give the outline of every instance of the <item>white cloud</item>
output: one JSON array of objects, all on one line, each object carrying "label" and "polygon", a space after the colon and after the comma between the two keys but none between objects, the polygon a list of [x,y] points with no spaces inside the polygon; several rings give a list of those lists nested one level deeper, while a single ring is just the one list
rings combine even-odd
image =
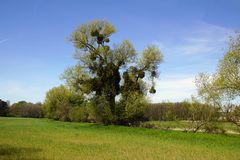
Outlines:
[{"label": "white cloud", "polygon": [[19,82],[15,81],[8,81],[6,82],[1,82],[0,85],[0,98],[6,100],[11,100],[11,104],[12,103],[23,100],[27,101],[36,102],[42,101],[44,99],[45,93],[47,89],[41,86],[33,86]]},{"label": "white cloud", "polygon": [[160,80],[156,80],[156,90],[157,90],[156,94],[150,95],[150,99],[151,99],[153,103],[155,103],[163,101],[181,101],[187,98],[191,98],[191,94],[192,95],[195,93],[196,89],[194,82],[194,76],[188,77],[180,77],[176,76],[175,78],[172,78]]}]

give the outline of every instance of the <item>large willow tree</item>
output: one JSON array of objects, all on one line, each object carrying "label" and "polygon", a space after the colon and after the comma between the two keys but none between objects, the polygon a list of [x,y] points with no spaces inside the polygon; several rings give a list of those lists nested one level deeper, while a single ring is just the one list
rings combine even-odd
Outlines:
[{"label": "large willow tree", "polygon": [[[154,87],[154,78],[156,78],[158,74],[158,65],[162,62],[163,56],[158,48],[152,45],[143,50],[141,54],[137,54],[132,43],[127,40],[125,40],[119,44],[114,44],[110,42],[112,34],[116,31],[113,25],[106,21],[96,20],[80,26],[71,34],[71,41],[74,45],[76,49],[75,57],[79,60],[76,66],[65,71],[64,78],[67,82],[67,84],[77,91],[79,90],[89,97],[93,96],[98,97],[104,97],[109,105],[110,111],[113,116],[116,117],[116,96],[120,95],[120,101],[127,102],[131,94],[146,95],[147,91],[154,94],[156,91]],[[146,81],[151,83],[147,85]]]}]

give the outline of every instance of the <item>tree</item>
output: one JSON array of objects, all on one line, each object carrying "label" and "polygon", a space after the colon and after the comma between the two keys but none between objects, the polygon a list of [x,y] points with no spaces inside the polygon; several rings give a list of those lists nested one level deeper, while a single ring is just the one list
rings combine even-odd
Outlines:
[{"label": "tree", "polygon": [[230,41],[229,48],[227,53],[224,57],[223,60],[220,61],[217,72],[217,77],[216,82],[218,86],[219,90],[220,90],[225,93],[230,97],[235,98],[240,96],[240,34],[239,32],[236,36],[231,38]]},{"label": "tree", "polygon": [[[77,52],[75,56],[80,62],[74,67],[67,69],[62,77],[66,80],[67,84],[71,86],[77,90],[81,90],[87,97],[95,96],[104,98],[108,104],[112,117],[111,123],[115,123],[117,119],[116,110],[116,96],[121,95],[121,100],[123,101],[127,100],[130,92],[135,92],[144,95],[148,89],[151,93],[156,93],[153,80],[158,76],[158,65],[162,62],[163,56],[160,51],[156,46],[148,46],[142,53],[141,57],[137,55],[132,43],[126,40],[119,44],[113,44],[112,48],[109,45],[111,35],[116,31],[113,25],[106,21],[95,20],[89,23],[81,25],[72,34],[70,39],[76,47]],[[152,87],[147,88],[145,81],[148,76],[152,82]]]},{"label": "tree", "polygon": [[201,73],[196,77],[196,85],[198,89],[198,95],[207,103],[218,107],[222,109],[222,113],[225,113],[224,118],[229,121],[239,126],[240,126],[240,115],[238,111],[237,102],[240,97],[240,34],[238,31],[235,36],[231,37],[230,40],[229,47],[226,54],[225,54],[223,59],[219,61],[218,67],[216,73],[212,75]]},{"label": "tree", "polygon": [[0,116],[8,116],[9,112],[9,107],[7,103],[8,102],[2,101],[0,98]]},{"label": "tree", "polygon": [[[204,104],[199,101],[200,100],[193,97],[192,98],[192,102],[190,103],[191,105],[189,109],[189,119],[191,122],[189,129],[191,131],[196,132],[201,129],[206,129],[207,127],[209,131],[210,130],[210,126],[216,126],[212,125],[212,124],[218,120],[219,116],[219,109],[218,107],[214,107],[206,103]],[[220,129],[216,127],[215,130],[216,132],[216,129]]]}]

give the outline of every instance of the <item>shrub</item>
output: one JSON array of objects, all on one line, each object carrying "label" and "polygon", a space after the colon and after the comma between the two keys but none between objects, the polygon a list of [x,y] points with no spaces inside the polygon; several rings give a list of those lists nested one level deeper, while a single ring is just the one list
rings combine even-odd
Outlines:
[{"label": "shrub", "polygon": [[139,127],[152,129],[158,128],[154,125],[156,124],[150,123],[144,122],[146,123],[140,123]]},{"label": "shrub", "polygon": [[89,121],[89,114],[87,108],[87,106],[86,105],[82,105],[77,107],[71,108],[71,109],[69,113],[69,117],[71,121],[78,122],[85,122]]},{"label": "shrub", "polygon": [[111,111],[110,106],[108,102],[104,96],[94,96],[90,101],[88,104],[88,111],[90,115],[89,119],[93,119],[98,123],[109,124],[114,121],[113,120],[114,118]]},{"label": "shrub", "polygon": [[130,92],[128,96],[126,100],[127,101],[120,101],[117,112],[118,111],[120,113],[118,117],[119,117],[118,122],[119,120],[119,123],[127,125],[139,125],[139,122],[144,121],[146,120],[145,113],[146,110],[148,106],[148,101],[145,96],[136,92]]},{"label": "shrub", "polygon": [[212,123],[207,123],[203,128],[205,132],[209,133],[220,134],[224,134],[226,132],[223,128],[223,127],[216,125],[218,124]]}]

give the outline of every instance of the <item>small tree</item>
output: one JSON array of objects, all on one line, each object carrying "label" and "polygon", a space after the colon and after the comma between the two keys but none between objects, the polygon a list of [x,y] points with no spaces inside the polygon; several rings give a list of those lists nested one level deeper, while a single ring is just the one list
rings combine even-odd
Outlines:
[{"label": "small tree", "polygon": [[43,107],[43,110],[46,117],[59,120],[65,121],[69,121],[70,119],[69,115],[72,108],[77,107],[81,107],[81,105],[84,101],[84,96],[80,93],[79,92],[77,93],[72,91],[64,86],[60,86],[52,89],[47,92],[45,100]]},{"label": "small tree", "polygon": [[237,33],[235,37],[231,37],[228,50],[223,59],[219,63],[218,68],[216,73],[212,75],[203,74],[203,73],[199,74],[196,79],[196,83],[198,90],[198,95],[207,103],[220,108],[224,114],[224,118],[229,121],[239,126],[239,120],[240,120],[238,112],[238,108],[236,103],[240,96],[240,33]]},{"label": "small tree", "polygon": [[190,116],[189,119],[191,122],[189,130],[195,132],[196,132],[201,129],[203,129],[209,126],[218,120],[219,116],[219,108],[211,106],[207,105],[209,104],[204,104],[200,103],[198,99],[193,98],[191,104],[189,112]]}]

